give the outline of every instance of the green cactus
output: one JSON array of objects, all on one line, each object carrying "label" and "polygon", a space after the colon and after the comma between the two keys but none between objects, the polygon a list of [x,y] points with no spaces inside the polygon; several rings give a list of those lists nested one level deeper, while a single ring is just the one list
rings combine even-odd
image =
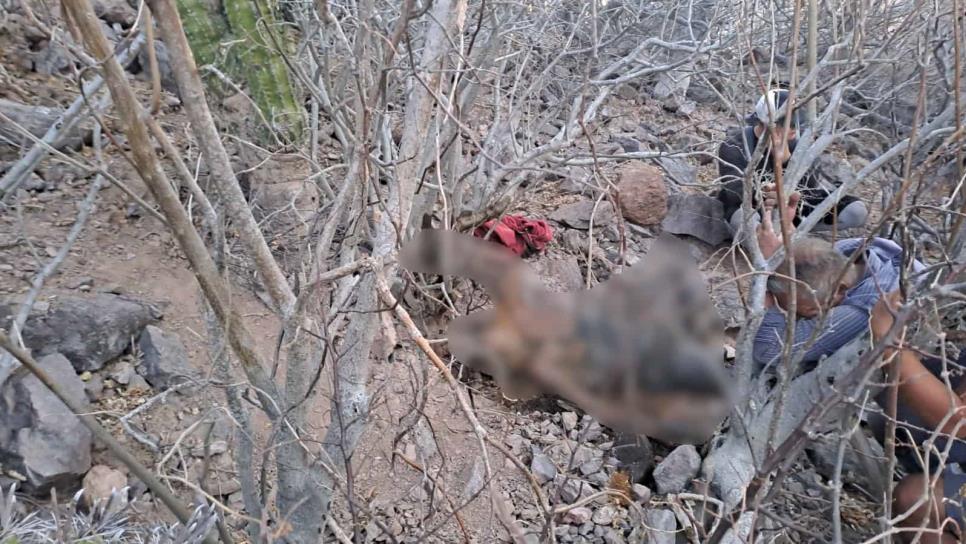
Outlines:
[{"label": "green cactus", "polygon": [[[213,64],[226,73],[236,82],[246,84],[251,97],[284,140],[298,142],[302,136],[303,124],[303,113],[283,57],[283,53],[278,51],[274,41],[266,36],[267,29],[273,29],[282,48],[288,47],[290,42],[275,21],[273,9],[263,0],[222,0],[222,13],[210,0],[178,0],[179,10],[190,45],[199,66]],[[217,96],[226,91],[212,78],[207,81],[208,91]],[[272,140],[263,133],[262,143],[268,145]]]}]

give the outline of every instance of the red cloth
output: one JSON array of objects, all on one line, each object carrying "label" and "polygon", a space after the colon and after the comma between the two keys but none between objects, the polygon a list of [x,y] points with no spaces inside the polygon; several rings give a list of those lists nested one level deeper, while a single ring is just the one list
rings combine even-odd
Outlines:
[{"label": "red cloth", "polygon": [[542,251],[553,237],[553,230],[545,221],[531,219],[518,215],[516,216],[503,216],[497,225],[495,220],[490,220],[475,230],[474,236],[482,238],[493,228],[493,233],[490,240],[505,246],[518,255],[523,256],[529,249],[535,251]]}]

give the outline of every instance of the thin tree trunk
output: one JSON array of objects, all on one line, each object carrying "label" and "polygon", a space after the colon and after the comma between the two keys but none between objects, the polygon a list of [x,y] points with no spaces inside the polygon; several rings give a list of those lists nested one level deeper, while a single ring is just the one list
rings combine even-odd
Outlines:
[{"label": "thin tree trunk", "polygon": [[111,48],[90,5],[89,0],[79,0],[65,4],[70,12],[78,21],[85,47],[94,58],[104,59],[101,66],[130,146],[136,170],[151,191],[214,310],[228,332],[228,338],[250,381],[258,389],[267,410],[271,411],[278,396],[274,383],[265,372],[254,348],[255,344],[236,310],[231,303],[227,286],[218,274],[215,264],[183,208],[169,181],[161,168],[142,116],[146,114],[138,102],[121,66],[111,54]]},{"label": "thin tree trunk", "polygon": [[[818,18],[818,0],[808,0],[807,21],[807,73],[811,73],[817,65]],[[817,118],[817,101],[813,98],[807,105],[806,111],[808,124],[813,126]],[[812,76],[805,89],[805,96],[812,96],[815,91],[817,78]]]},{"label": "thin tree trunk", "polygon": [[148,0],[157,21],[160,32],[169,50],[170,64],[178,86],[185,109],[202,153],[207,161],[215,189],[220,192],[230,219],[237,229],[241,239],[254,261],[263,283],[271,299],[284,316],[289,316],[295,301],[295,297],[281,269],[275,260],[247,204],[232,168],[228,155],[222,143],[207,103],[202,82],[173,0]]}]

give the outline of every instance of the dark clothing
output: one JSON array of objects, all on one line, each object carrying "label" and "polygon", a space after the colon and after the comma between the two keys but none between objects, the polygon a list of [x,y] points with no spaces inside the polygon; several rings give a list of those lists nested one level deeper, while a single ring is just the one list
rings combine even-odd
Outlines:
[{"label": "dark clothing", "polygon": [[[758,138],[755,134],[754,126],[746,126],[741,129],[733,130],[719,148],[719,174],[724,185],[716,197],[723,203],[725,220],[729,220],[741,207],[746,169],[758,143]],[[799,212],[794,219],[795,226],[827,197],[830,193],[821,186],[814,172],[810,169],[800,182],[800,189],[802,205]],[[774,179],[774,163],[767,149],[759,165],[759,172],[765,180]],[[846,195],[836,204],[835,213],[839,212],[850,204],[858,200],[856,197]],[[829,213],[822,221],[827,224],[833,224],[835,214]],[[797,144],[797,139],[788,142],[789,150],[793,153]],[[757,206],[757,197],[753,194],[752,206]]]}]

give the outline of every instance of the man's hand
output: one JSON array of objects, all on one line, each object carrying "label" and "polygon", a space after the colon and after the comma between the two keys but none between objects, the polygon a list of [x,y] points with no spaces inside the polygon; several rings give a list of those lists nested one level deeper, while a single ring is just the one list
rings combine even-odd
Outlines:
[{"label": "man's hand", "polygon": [[[793,230],[793,221],[796,214],[801,197],[800,193],[793,192],[788,195],[788,199],[782,211],[785,224],[790,230]],[[778,204],[778,197],[777,190],[774,184],[768,184],[763,186],[762,190],[764,199],[764,210],[766,214],[770,215],[771,210],[775,209]]]},{"label": "man's hand", "polygon": [[[780,232],[776,233],[772,222],[772,212],[778,203],[777,191],[773,183],[763,187],[764,202],[763,207],[763,218],[757,232],[759,246],[765,258],[771,257],[783,244]],[[784,209],[784,222],[789,231],[793,230],[793,219],[797,211],[800,194],[794,191],[789,197]]]},{"label": "man's hand", "polygon": [[870,318],[870,328],[875,341],[880,340],[887,335],[894,322],[894,311],[901,303],[901,292],[898,290],[883,296],[872,310]]}]

